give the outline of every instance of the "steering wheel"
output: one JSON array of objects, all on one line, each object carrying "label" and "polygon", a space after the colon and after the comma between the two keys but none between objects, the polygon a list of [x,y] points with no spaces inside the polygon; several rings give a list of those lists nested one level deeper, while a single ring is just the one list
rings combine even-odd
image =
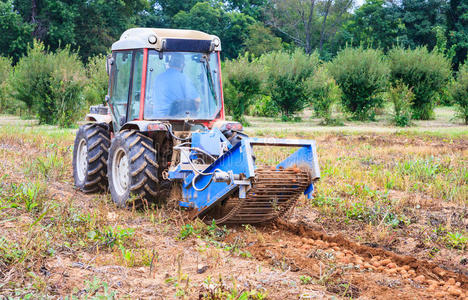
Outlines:
[{"label": "steering wheel", "polygon": [[197,101],[193,100],[177,100],[172,103],[172,104],[170,108],[169,115],[172,117],[185,117],[187,112],[191,115],[196,115],[198,111],[197,105]]}]

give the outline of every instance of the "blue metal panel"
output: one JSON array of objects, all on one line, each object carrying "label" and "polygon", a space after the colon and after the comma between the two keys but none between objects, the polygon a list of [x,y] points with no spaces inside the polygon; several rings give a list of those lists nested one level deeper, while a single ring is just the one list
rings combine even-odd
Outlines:
[{"label": "blue metal panel", "polygon": [[220,156],[222,153],[222,146],[221,139],[219,131],[212,130],[207,132],[194,132],[191,137],[192,141],[192,147],[199,148],[214,156]]},{"label": "blue metal panel", "polygon": [[[192,173],[185,178],[183,184],[183,196],[185,202],[190,202],[191,206],[200,210],[210,206],[217,201],[223,199],[238,188],[238,185],[232,182],[231,183],[219,182],[211,182],[211,175],[201,175],[197,176],[196,173]],[[202,171],[205,174],[214,172],[217,169],[228,172],[231,171],[235,174],[242,174],[244,179],[253,178],[255,174],[254,169],[255,168],[250,145],[243,140],[234,146],[220,157],[206,169]],[[192,186],[192,180],[196,175],[195,184],[198,189],[200,189],[206,186],[208,187],[202,191],[196,191]]]},{"label": "blue metal panel", "polygon": [[[252,157],[252,146],[292,146],[300,147],[297,151],[275,167],[280,168],[296,167],[309,169],[313,180],[320,178],[315,142],[311,140],[299,140],[264,138],[243,138],[240,143],[233,146],[227,141],[218,129],[207,132],[199,133],[192,133],[192,147],[197,147],[202,149],[215,155],[216,149],[220,149],[222,141],[231,149],[222,155],[206,169],[201,172],[205,174],[211,174],[217,170],[228,172],[241,175],[241,179],[245,181],[254,178],[255,174],[255,164]],[[195,171],[185,168],[185,170],[179,167],[169,172],[169,179],[183,179],[183,184],[182,191],[184,200],[179,205],[186,207],[192,207],[198,210],[199,212],[209,207],[218,201],[224,199],[232,193],[239,189],[239,184],[232,182],[228,183],[224,182],[212,182],[212,175],[198,175]],[[314,187],[312,183],[304,193],[311,198]],[[192,181],[195,176],[195,182],[196,189],[192,185]]]},{"label": "blue metal panel", "polygon": [[[275,167],[282,168],[295,167],[303,169],[304,168],[309,169],[311,174],[312,180],[317,180],[320,176],[320,171],[318,167],[317,155],[315,149],[315,143],[302,147],[292,154],[279,164]],[[311,200],[314,189],[312,182],[304,192],[304,193]]]}]

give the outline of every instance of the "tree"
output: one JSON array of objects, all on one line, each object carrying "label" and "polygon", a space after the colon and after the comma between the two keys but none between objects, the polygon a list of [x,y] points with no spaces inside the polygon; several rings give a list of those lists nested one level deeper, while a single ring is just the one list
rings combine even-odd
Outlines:
[{"label": "tree", "polygon": [[266,23],[274,28],[286,38],[292,41],[299,46],[303,47],[308,55],[316,48],[323,49],[324,43],[332,38],[336,33],[337,29],[347,17],[347,12],[352,6],[354,0],[272,0],[266,10],[267,18]]},{"label": "tree", "polygon": [[51,124],[57,124],[61,126],[69,127],[82,116],[84,106],[82,94],[84,86],[86,82],[85,70],[76,53],[72,52],[68,46],[63,49],[59,49],[54,53],[49,52],[43,43],[35,41],[33,46],[28,48],[27,55],[22,57],[16,65],[12,74],[9,78],[10,82],[11,95],[14,99],[24,102],[30,113],[36,114],[40,123]]},{"label": "tree", "polygon": [[462,64],[457,75],[457,80],[452,84],[451,89],[451,93],[457,108],[457,116],[463,120],[466,125],[468,125],[468,65],[466,62],[463,66]]},{"label": "tree", "polygon": [[88,1],[83,1],[79,7],[79,12],[76,21],[77,25],[76,30],[76,44],[79,49],[81,56],[84,62],[90,57],[100,54],[107,53],[112,43],[119,39],[122,33],[127,29],[135,26],[138,19],[139,14],[149,8],[147,0],[90,0]]},{"label": "tree", "polygon": [[360,48],[346,48],[338,53],[329,66],[329,70],[343,92],[341,97],[342,103],[346,110],[351,113],[354,119],[363,120],[374,119],[375,108],[379,107],[384,102],[379,94],[384,91],[388,82],[389,68],[387,63],[385,62],[383,54],[380,50],[366,49]]},{"label": "tree", "polygon": [[390,62],[391,78],[392,85],[394,85],[400,82],[408,86],[414,94],[414,99],[411,105],[414,119],[427,120],[433,117],[433,109],[436,102],[436,96],[442,89],[446,87],[451,77],[450,61],[444,55],[436,50],[428,51],[426,47],[419,47],[413,50],[398,47],[389,51],[388,56]]},{"label": "tree", "polygon": [[400,15],[397,7],[385,0],[369,0],[356,10],[352,18],[344,26],[343,30],[347,32],[344,42],[350,45],[358,46],[363,44],[369,47],[380,48],[386,51],[396,45],[407,44],[406,30],[404,26],[401,22]]},{"label": "tree", "polygon": [[14,8],[12,0],[9,0],[5,2],[0,2],[0,29],[2,33],[2,36],[0,40],[0,56],[8,56],[13,58],[15,62],[23,55],[26,53],[28,43],[32,42],[31,34],[33,28],[26,22],[24,22],[21,16]]},{"label": "tree", "polygon": [[278,37],[273,34],[270,29],[265,27],[262,23],[258,22],[253,24],[248,27],[248,35],[244,43],[246,51],[257,57],[261,56],[263,54],[268,52],[281,50],[282,46],[282,40]]},{"label": "tree", "polygon": [[437,42],[436,35],[432,28],[436,26],[445,26],[444,12],[445,6],[445,0],[402,0],[400,8],[400,12],[401,18],[406,30],[410,47],[413,48],[417,46],[427,46],[429,50],[433,49]]},{"label": "tree", "polygon": [[187,12],[191,10],[195,5],[201,2],[203,2],[206,0],[182,0],[184,1],[176,0],[157,0],[157,4],[160,6],[163,13],[170,18],[175,16],[176,15],[180,12]]},{"label": "tree", "polygon": [[449,0],[449,3],[446,15],[447,21],[447,29],[446,34],[448,43],[447,48],[454,48],[455,54],[452,61],[454,65],[454,69],[458,71],[458,66],[464,62],[467,58],[468,44],[468,2],[465,0]]},{"label": "tree", "polygon": [[255,97],[259,94],[262,82],[259,65],[255,62],[251,63],[246,54],[236,60],[227,60],[224,65],[225,84],[224,89],[225,93],[226,105],[227,110],[232,114],[234,120],[238,121],[245,125],[249,124],[245,118],[245,113],[247,109],[252,103]]},{"label": "tree", "polygon": [[138,14],[148,8],[148,0],[89,0],[85,1],[63,0],[14,0],[14,5],[21,15],[24,22],[28,22],[33,29],[31,34],[34,38],[43,42],[52,50],[58,49],[60,46],[71,45],[73,49],[79,49],[81,58],[86,61],[88,57],[101,53],[106,53],[113,42],[127,29],[134,26],[137,20]]},{"label": "tree", "polygon": [[331,125],[339,123],[332,118],[332,110],[333,106],[341,97],[341,91],[332,76],[331,77],[325,65],[322,65],[307,82],[307,86],[310,100],[310,103],[318,117],[322,118],[321,124],[326,125]]},{"label": "tree", "polygon": [[248,34],[248,26],[254,23],[254,19],[244,14],[237,12],[226,12],[223,8],[220,3],[211,4],[207,2],[199,2],[192,7],[189,12],[181,11],[174,16],[172,20],[173,26],[178,28],[199,30],[219,36],[222,42],[223,52],[223,56],[227,58],[236,58],[239,54],[243,52],[244,42],[247,38]]},{"label": "tree", "polygon": [[263,17],[263,10],[267,4],[268,0],[229,0],[225,2],[227,2],[228,8],[231,12],[236,10],[240,12],[250,16],[257,20],[261,20]]},{"label": "tree", "polygon": [[297,49],[294,53],[290,54],[285,52],[273,52],[263,55],[258,62],[264,66],[266,91],[271,95],[272,100],[281,112],[283,120],[291,120],[294,116],[294,114],[302,110],[308,102],[308,90],[307,81],[317,68],[319,63],[318,53],[314,53],[310,55],[305,54],[302,49]]}]

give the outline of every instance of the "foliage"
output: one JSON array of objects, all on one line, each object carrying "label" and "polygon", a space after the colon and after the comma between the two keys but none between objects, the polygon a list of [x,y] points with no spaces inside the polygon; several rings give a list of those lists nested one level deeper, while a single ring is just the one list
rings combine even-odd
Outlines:
[{"label": "foliage", "polygon": [[311,54],[316,48],[321,54],[325,43],[332,41],[338,29],[349,16],[348,12],[352,7],[353,2],[345,0],[320,0],[314,1],[292,0],[270,0],[265,10],[267,19],[266,23],[274,28],[289,42],[291,42],[304,49],[306,53]]},{"label": "foliage", "polygon": [[274,117],[279,116],[280,112],[278,108],[272,100],[271,96],[269,95],[264,95],[262,94],[255,98],[254,102],[249,111],[251,115],[263,117]]},{"label": "foliage", "polygon": [[87,234],[88,238],[92,241],[97,241],[100,245],[105,246],[111,249],[115,246],[122,247],[126,241],[134,235],[135,231],[133,228],[128,228],[112,227],[108,226],[102,229],[91,230]]},{"label": "foliage", "polygon": [[307,80],[317,68],[319,61],[317,53],[309,55],[305,54],[302,50],[298,49],[291,54],[282,51],[269,53],[261,57],[259,61],[264,66],[265,76],[265,83],[266,89],[271,96],[272,100],[281,112],[283,120],[291,120],[295,113],[302,110],[308,101],[307,94]]},{"label": "foliage", "polygon": [[433,115],[433,109],[436,101],[435,97],[447,84],[451,76],[449,60],[440,53],[433,51],[429,52],[425,47],[420,47],[413,50],[398,47],[391,50],[388,55],[390,62],[391,76],[391,80],[394,84],[399,81],[405,84],[410,88],[414,94],[414,100],[412,104],[413,118],[425,120],[430,119]]},{"label": "foliage", "polygon": [[392,102],[394,109],[393,121],[395,125],[402,127],[411,125],[411,104],[414,98],[414,95],[411,90],[408,86],[401,82],[397,82],[395,85],[389,88],[388,93],[389,100]]},{"label": "foliage", "polygon": [[53,67],[50,56],[46,54],[46,49],[44,44],[35,41],[33,46],[28,49],[28,54],[20,60],[16,66],[10,79],[12,90],[12,97],[20,101],[24,102],[28,110],[32,112],[35,103],[42,102],[44,94],[49,94],[50,76],[53,70]]},{"label": "foliage", "polygon": [[12,63],[10,58],[0,57],[0,112],[3,113],[10,113],[14,112],[14,106],[13,106],[11,101],[9,101],[8,92],[8,78],[10,74],[12,68],[11,63]]},{"label": "foliage", "polygon": [[265,53],[273,51],[277,51],[282,49],[282,45],[281,38],[275,36],[268,27],[265,27],[262,23],[258,22],[253,24],[248,27],[248,35],[244,42],[244,46],[249,53],[256,57],[258,57]]},{"label": "foliage", "polygon": [[203,282],[200,293],[199,299],[208,300],[229,299],[246,300],[250,299],[255,300],[260,300],[267,299],[267,295],[266,292],[255,290],[251,290],[239,289],[234,279],[233,280],[233,287],[229,288],[223,281],[222,276],[219,277],[218,281],[214,281],[209,275]]},{"label": "foliage", "polygon": [[51,124],[57,124],[61,126],[68,127],[72,125],[81,115],[83,105],[82,90],[86,82],[84,68],[76,53],[72,52],[68,46],[63,49],[59,49],[56,53],[49,53],[43,44],[39,42],[34,42],[34,45],[28,49],[28,54],[18,62],[10,79],[11,83],[12,96],[19,101],[23,101],[29,110],[37,114],[39,119],[40,123]]},{"label": "foliage", "polygon": [[436,45],[438,33],[446,36],[449,50],[455,52],[453,59],[456,71],[466,58],[468,38],[467,21],[467,3],[463,0],[405,0],[401,1],[381,0],[367,0],[359,7],[354,7],[355,2],[347,0],[197,0],[182,1],[174,0],[65,1],[61,0],[8,0],[0,2],[0,28],[4,34],[0,44],[0,56],[10,56],[15,64],[26,52],[28,44],[35,39],[40,40],[53,51],[69,44],[73,50],[78,51],[83,62],[96,55],[106,53],[111,45],[127,29],[133,27],[186,28],[203,30],[221,37],[224,57],[232,59],[247,51],[257,56],[272,50],[303,48],[307,54],[317,49],[323,59],[330,60],[344,45],[379,47],[385,51],[395,44],[412,47],[427,46],[430,50]]},{"label": "foliage", "polygon": [[468,63],[463,64],[465,65],[460,66],[460,69],[458,73],[457,80],[452,84],[451,89],[451,94],[456,105],[458,112],[458,116],[468,125]]},{"label": "foliage", "polygon": [[389,69],[381,51],[372,49],[365,49],[361,48],[346,48],[338,53],[329,66],[329,71],[340,87],[343,93],[341,98],[342,103],[346,110],[350,112],[355,119],[362,120],[372,119],[375,113],[374,109],[382,104],[382,99],[379,94],[386,88],[388,80]]},{"label": "foliage", "polygon": [[247,125],[247,122],[245,118],[245,113],[248,107],[252,104],[253,100],[260,91],[262,80],[258,64],[254,63],[249,63],[247,55],[245,55],[236,60],[226,61],[224,65],[224,72],[225,84],[224,88],[226,105],[228,112],[230,112],[235,120]]},{"label": "foliage", "polygon": [[222,2],[198,2],[189,11],[179,11],[172,19],[172,26],[176,28],[191,29],[199,30],[219,36],[222,42],[223,52],[223,56],[227,58],[236,58],[243,50],[243,44],[248,35],[248,26],[256,22],[253,18],[247,15],[234,11],[226,12],[223,8]]},{"label": "foliage", "polygon": [[400,14],[397,7],[393,5],[386,5],[386,0],[368,0],[356,10],[353,16],[345,26],[344,24],[343,41],[351,45],[358,46],[363,44],[369,47],[375,47],[380,48],[386,51],[391,48],[396,44],[407,44],[407,39],[405,33],[405,27],[401,23]]},{"label": "foliage", "polygon": [[466,13],[468,10],[468,2],[463,0],[448,0],[448,6],[446,12],[447,27],[446,29],[447,41],[447,45],[450,49],[454,48],[455,54],[452,60],[455,70],[458,70],[458,67],[465,61],[467,57],[468,45],[468,14]]},{"label": "foliage", "polygon": [[12,57],[16,61],[26,52],[28,43],[32,42],[31,35],[33,27],[24,20],[20,16],[15,9],[13,0],[8,0],[0,2],[0,28],[2,33],[2,37],[0,40],[0,55]]},{"label": "foliage", "polygon": [[102,55],[99,55],[89,58],[88,62],[86,66],[86,75],[88,79],[88,82],[85,87],[84,92],[84,97],[88,105],[100,104],[104,102],[105,97],[107,93],[108,85],[109,78],[106,69],[106,56]]},{"label": "foliage", "polygon": [[341,95],[341,91],[333,78],[329,74],[325,66],[321,66],[310,79],[307,83],[308,90],[310,97],[311,104],[317,116],[323,119],[323,124],[328,125],[336,123],[332,118],[332,106],[340,99]]},{"label": "foliage", "polygon": [[436,33],[431,29],[434,27],[444,25],[444,17],[443,12],[445,8],[445,0],[402,0],[399,6],[401,22],[403,23],[408,39],[408,46],[412,48],[419,46],[426,46],[431,50],[436,44]]},{"label": "foliage", "polygon": [[463,233],[457,232],[448,232],[445,238],[446,243],[448,247],[464,250],[466,247],[468,243],[468,236],[463,235]]}]

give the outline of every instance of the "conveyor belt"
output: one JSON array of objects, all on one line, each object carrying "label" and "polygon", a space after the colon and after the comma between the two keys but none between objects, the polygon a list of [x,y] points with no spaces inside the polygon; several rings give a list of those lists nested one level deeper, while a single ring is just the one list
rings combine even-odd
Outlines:
[{"label": "conveyor belt", "polygon": [[214,219],[217,224],[242,224],[263,223],[272,221],[285,214],[297,201],[299,197],[311,183],[309,172],[296,168],[280,169],[276,169],[272,167],[261,167],[256,170],[256,177],[251,188],[248,192],[246,198],[240,199],[236,196],[228,199],[210,211],[205,217],[205,221],[210,222]]}]

